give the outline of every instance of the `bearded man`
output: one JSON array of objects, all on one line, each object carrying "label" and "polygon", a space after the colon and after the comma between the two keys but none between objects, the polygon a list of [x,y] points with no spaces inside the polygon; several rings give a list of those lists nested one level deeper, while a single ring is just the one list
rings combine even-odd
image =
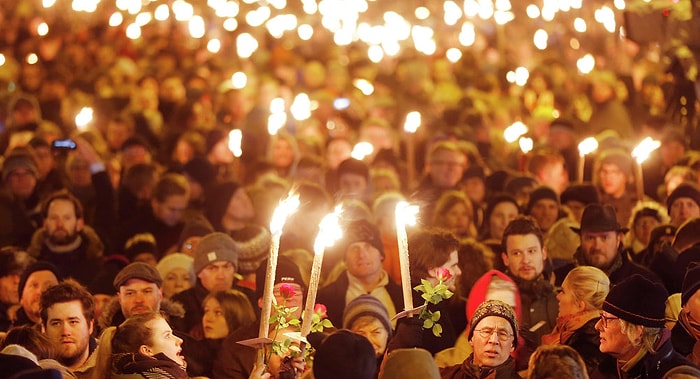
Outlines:
[{"label": "bearded man", "polygon": [[101,265],[101,258],[103,254],[104,245],[95,231],[90,227],[85,225],[83,208],[79,200],[67,191],[59,191],[50,195],[42,206],[43,227],[34,233],[28,253],[40,260],[52,263],[63,273],[68,277],[72,277],[83,285],[88,285]]}]

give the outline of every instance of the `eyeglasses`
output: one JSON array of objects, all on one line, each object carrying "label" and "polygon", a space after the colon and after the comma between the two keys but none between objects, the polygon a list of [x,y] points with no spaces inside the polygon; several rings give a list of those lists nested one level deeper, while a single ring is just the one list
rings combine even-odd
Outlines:
[{"label": "eyeglasses", "polygon": [[505,342],[509,340],[514,335],[501,329],[481,328],[483,329],[475,329],[474,332],[477,332],[481,337],[485,339],[489,339],[495,332],[498,338],[501,342]]},{"label": "eyeglasses", "polygon": [[611,320],[618,320],[621,318],[617,317],[608,317],[604,316],[601,312],[600,317],[602,322],[602,326],[605,328],[609,327],[608,326],[608,322]]}]

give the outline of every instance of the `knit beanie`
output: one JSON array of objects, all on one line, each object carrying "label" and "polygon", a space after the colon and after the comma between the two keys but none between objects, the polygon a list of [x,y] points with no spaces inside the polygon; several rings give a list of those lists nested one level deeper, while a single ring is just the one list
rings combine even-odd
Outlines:
[{"label": "knit beanie", "polygon": [[31,172],[36,178],[38,175],[38,170],[33,156],[28,150],[19,148],[11,151],[9,155],[5,159],[2,166],[2,175],[3,181],[6,181],[10,174],[17,169],[24,168]]},{"label": "knit beanie", "polygon": [[194,286],[196,277],[193,267],[194,259],[188,255],[181,253],[174,253],[165,256],[160,260],[156,266],[156,268],[162,278],[165,278],[172,270],[179,268],[183,269],[190,274],[190,284]]},{"label": "knit beanie", "polygon": [[571,201],[576,201],[581,202],[584,206],[590,204],[599,202],[599,198],[598,193],[594,185],[587,183],[583,184],[575,184],[571,185],[564,190],[561,195],[561,203],[564,204]]},{"label": "knit beanie", "polygon": [[497,316],[506,319],[510,324],[513,330],[514,338],[513,343],[513,347],[517,347],[518,337],[518,320],[511,306],[499,300],[487,300],[480,305],[476,310],[470,322],[468,338],[470,342],[474,334],[474,330],[480,321],[484,318],[490,316]]},{"label": "knit beanie", "polygon": [[238,272],[242,274],[254,273],[260,265],[260,263],[268,257],[271,243],[271,234],[266,228],[255,225],[250,225],[231,234],[238,252]]},{"label": "knit beanie", "polygon": [[238,264],[238,252],[235,244],[232,238],[227,234],[219,232],[214,232],[203,237],[196,246],[194,252],[194,260],[193,265],[194,271],[197,275],[209,264],[219,261],[227,261],[232,263],[237,270]]},{"label": "knit beanie", "polygon": [[634,163],[629,153],[623,149],[619,148],[611,148],[603,151],[599,156],[598,161],[599,165],[606,164],[612,164],[616,166],[625,174],[628,179],[632,177],[633,171]]},{"label": "knit beanie", "polygon": [[674,189],[668,197],[666,202],[669,215],[671,212],[671,208],[673,204],[677,199],[682,198],[690,198],[700,207],[700,189],[697,185],[690,183],[686,182],[681,184]]},{"label": "knit beanie", "polygon": [[691,264],[686,271],[684,279],[682,285],[682,290],[681,305],[684,306],[700,287],[700,264]]},{"label": "knit beanie", "polygon": [[160,259],[158,252],[155,236],[150,233],[140,233],[134,235],[125,243],[124,254],[130,261],[133,261],[139,254],[148,253],[152,254],[156,259]]},{"label": "knit beanie", "polygon": [[665,288],[660,284],[653,282],[638,274],[635,274],[624,279],[616,285],[611,288],[603,305],[603,310],[632,324],[656,328],[662,328],[665,324],[665,302],[669,295]]},{"label": "knit beanie", "polygon": [[44,261],[37,261],[37,262],[30,264],[23,272],[20,277],[20,280],[18,288],[18,292],[20,299],[21,299],[24,288],[28,279],[34,272],[43,271],[51,271],[59,282],[63,280],[63,275],[59,268],[52,264],[48,262]]},{"label": "knit beanie", "polygon": [[533,206],[539,201],[545,199],[549,199],[554,201],[559,205],[559,197],[555,191],[551,188],[547,186],[539,186],[533,190],[530,194],[528,203],[527,208],[527,213],[529,214]]},{"label": "knit beanie", "polygon": [[377,226],[365,219],[358,219],[348,223],[343,233],[343,237],[338,243],[338,248],[342,255],[344,256],[349,246],[354,243],[359,242],[367,242],[378,250],[383,258],[386,257],[381,239],[380,231]]},{"label": "knit beanie", "polygon": [[316,379],[373,379],[376,372],[377,366],[376,354],[374,349],[368,339],[360,335],[347,330],[338,330],[321,341],[319,346],[313,346],[316,350],[313,367],[313,374]]},{"label": "knit beanie", "polygon": [[390,352],[386,358],[380,379],[408,379],[412,378],[429,379],[439,379],[441,376],[438,368],[431,354],[427,350],[420,348],[408,348],[404,349],[397,349]]},{"label": "knit beanie", "polygon": [[[298,267],[291,259],[286,256],[280,255],[277,262],[274,284],[286,283],[297,284],[303,288],[306,293],[306,285]],[[264,291],[266,274],[267,270],[267,259],[261,263],[256,271],[256,286],[255,291],[258,298],[262,298]]]},{"label": "knit beanie", "polygon": [[362,294],[348,303],[345,308],[343,314],[343,329],[351,329],[354,322],[359,318],[363,316],[370,316],[380,321],[391,338],[392,332],[392,325],[386,307],[375,297],[368,294]]}]

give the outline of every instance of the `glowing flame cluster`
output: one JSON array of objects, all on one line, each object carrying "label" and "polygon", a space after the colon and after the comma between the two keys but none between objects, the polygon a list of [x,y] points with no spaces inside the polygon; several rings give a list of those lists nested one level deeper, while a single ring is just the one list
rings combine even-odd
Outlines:
[{"label": "glowing flame cluster", "polygon": [[504,130],[504,138],[508,143],[512,143],[518,140],[520,137],[528,132],[528,128],[525,124],[520,121],[516,121]]},{"label": "glowing flame cluster", "polygon": [[339,220],[342,213],[342,209],[340,205],[338,205],[333,212],[326,215],[321,221],[319,225],[319,233],[318,233],[314,243],[314,252],[323,252],[325,248],[332,247],[336,241],[338,241],[343,235]]},{"label": "glowing flame cluster", "polygon": [[632,157],[635,158],[638,164],[642,164],[649,156],[653,151],[659,148],[661,144],[660,141],[652,139],[651,137],[647,137],[641,141],[639,145],[634,148],[631,154]]},{"label": "glowing flame cluster", "polygon": [[578,144],[578,148],[580,156],[584,156],[593,152],[598,149],[598,140],[593,137],[588,137],[583,140]]},{"label": "glowing flame cluster", "polygon": [[300,204],[299,195],[294,193],[290,193],[285,199],[281,200],[278,206],[273,213],[270,225],[270,231],[273,235],[281,232],[288,217],[295,212],[298,208]]},{"label": "glowing flame cluster", "polygon": [[404,201],[400,201],[402,202],[397,203],[395,211],[397,224],[400,223],[405,226],[406,224],[411,226],[416,225],[417,221],[417,217],[419,212],[419,206],[415,205],[411,205]]}]

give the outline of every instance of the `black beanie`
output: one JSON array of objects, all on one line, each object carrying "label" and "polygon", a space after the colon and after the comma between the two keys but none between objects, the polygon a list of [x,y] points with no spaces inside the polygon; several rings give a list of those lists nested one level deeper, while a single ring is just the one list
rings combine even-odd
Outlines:
[{"label": "black beanie", "polygon": [[359,242],[367,242],[378,250],[384,259],[385,254],[381,238],[381,233],[378,228],[378,227],[365,219],[350,221],[344,229],[342,239],[338,243],[338,248],[342,255],[345,256],[347,249],[352,243]]},{"label": "black beanie", "polygon": [[661,284],[653,282],[638,274],[635,274],[626,278],[611,288],[601,309],[632,324],[655,328],[662,328],[665,324],[665,303],[669,295],[666,289]]},{"label": "black beanie", "polygon": [[63,275],[59,269],[54,265],[48,262],[42,261],[38,261],[28,266],[21,275],[19,284],[18,289],[18,293],[21,300],[23,290],[30,275],[35,272],[40,271],[51,271],[60,283],[63,279]]},{"label": "black beanie", "polygon": [[[306,289],[306,285],[304,282],[298,266],[288,257],[280,255],[277,262],[275,278],[274,284],[285,283],[297,284],[301,286],[303,290],[305,299]],[[256,287],[255,291],[258,298],[263,297],[267,267],[267,259],[261,263],[256,271]]]},{"label": "black beanie", "polygon": [[681,184],[675,189],[674,189],[668,197],[666,202],[669,215],[671,212],[671,208],[673,204],[677,199],[682,198],[689,198],[693,200],[700,207],[700,190],[697,185],[690,183],[686,182]]},{"label": "black beanie", "polygon": [[559,205],[559,197],[555,191],[551,188],[547,186],[539,186],[533,190],[530,194],[527,209],[527,213],[529,214],[531,210],[535,203],[543,199],[549,199],[554,201]]},{"label": "black beanie", "polygon": [[598,193],[594,185],[586,183],[584,184],[575,184],[571,185],[564,190],[561,195],[561,203],[564,204],[570,201],[576,201],[580,202],[585,206],[589,204],[595,203],[599,203],[599,198]]},{"label": "black beanie", "polygon": [[352,158],[348,158],[340,163],[337,169],[338,174],[338,178],[345,174],[354,174],[359,175],[363,177],[367,180],[369,180],[369,168],[367,164],[363,161]]},{"label": "black beanie", "polygon": [[684,306],[700,287],[700,264],[691,264],[688,268],[686,272],[685,277],[682,284],[682,289],[681,306]]},{"label": "black beanie", "polygon": [[316,350],[313,367],[313,374],[316,379],[373,379],[377,369],[376,365],[377,363],[375,351],[368,339],[360,335],[347,330],[339,330],[323,339],[319,346],[313,346]]}]

